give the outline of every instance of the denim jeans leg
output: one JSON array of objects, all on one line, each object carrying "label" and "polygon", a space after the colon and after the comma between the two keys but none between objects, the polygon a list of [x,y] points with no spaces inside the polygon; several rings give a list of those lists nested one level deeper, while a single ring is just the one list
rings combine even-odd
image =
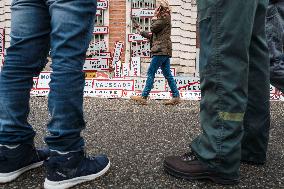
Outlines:
[{"label": "denim jeans leg", "polygon": [[29,105],[30,93],[33,83],[33,77],[37,76],[45,65],[49,47],[50,19],[47,7],[42,1],[34,0],[18,0],[16,1],[12,1],[11,12],[11,43],[5,58],[5,63],[0,78],[0,144],[9,145],[27,143],[33,143],[35,132],[27,120],[29,112]]},{"label": "denim jeans leg", "polygon": [[81,132],[85,127],[85,122],[83,116],[83,100],[84,80],[83,65],[85,61],[86,53],[88,47],[91,40],[94,25],[94,21],[96,10],[96,0],[91,0],[77,1],[71,0],[55,1],[51,0],[47,2],[51,17],[51,46],[52,66],[53,72],[51,75],[50,90],[48,104],[51,119],[48,125],[48,129],[50,134],[45,140],[51,150],[62,151],[60,152],[78,151],[84,148],[84,141],[81,136]]},{"label": "denim jeans leg", "polygon": [[269,5],[266,21],[266,31],[269,48],[270,58],[270,81],[272,85],[281,90],[284,91],[284,66],[283,55],[284,33],[284,8],[281,6],[284,6],[284,5],[283,1],[282,3],[273,4]]},{"label": "denim jeans leg", "polygon": [[172,75],[170,68],[170,59],[168,56],[168,58],[161,66],[162,71],[164,76],[167,80],[170,88],[173,95],[173,97],[178,97],[180,96],[179,93],[175,80]]},{"label": "denim jeans leg", "polygon": [[157,71],[162,64],[165,59],[165,56],[153,56],[152,60],[147,73],[147,78],[146,85],[142,93],[143,98],[144,97],[148,97],[153,87],[154,83],[155,75]]}]

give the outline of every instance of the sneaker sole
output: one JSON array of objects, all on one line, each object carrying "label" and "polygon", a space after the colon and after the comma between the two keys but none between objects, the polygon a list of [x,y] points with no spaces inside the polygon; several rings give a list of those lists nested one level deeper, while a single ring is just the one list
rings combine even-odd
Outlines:
[{"label": "sneaker sole", "polygon": [[39,162],[38,162],[27,166],[13,172],[7,173],[0,173],[0,183],[6,183],[10,182],[14,180],[18,177],[25,172],[29,170],[34,169],[41,166],[43,163],[43,161]]},{"label": "sneaker sole", "polygon": [[181,178],[184,179],[191,181],[198,180],[210,180],[215,183],[223,185],[235,185],[239,183],[239,180],[235,180],[231,179],[230,180],[222,178],[215,176],[210,175],[210,173],[209,172],[200,174],[190,174],[190,175],[186,173],[180,172],[172,168],[165,164],[164,165],[164,170],[169,174],[177,178]]},{"label": "sneaker sole", "polygon": [[44,189],[66,189],[79,184],[86,182],[91,181],[103,175],[109,170],[110,166],[110,161],[109,164],[101,171],[99,173],[85,176],[73,178],[73,179],[66,180],[55,182],[54,181],[50,181],[47,179],[45,179],[44,185]]}]

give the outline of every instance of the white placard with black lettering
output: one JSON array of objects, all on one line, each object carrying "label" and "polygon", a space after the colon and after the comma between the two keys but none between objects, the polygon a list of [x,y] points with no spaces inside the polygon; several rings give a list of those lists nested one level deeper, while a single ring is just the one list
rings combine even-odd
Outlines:
[{"label": "white placard with black lettering", "polygon": [[114,77],[117,78],[121,78],[122,76],[122,65],[121,61],[117,61],[115,64],[114,66],[113,64],[114,70]]},{"label": "white placard with black lettering", "polygon": [[[154,83],[154,85],[151,91],[154,92],[166,92],[166,82],[165,78],[155,78]],[[135,79],[134,77],[135,83],[135,89],[136,91],[140,91],[144,90],[146,84],[147,78],[145,77],[136,77]]]},{"label": "white placard with black lettering", "polygon": [[171,97],[171,96],[170,92],[151,92],[149,95],[150,99],[165,100],[172,98]]},{"label": "white placard with black lettering", "polygon": [[100,10],[104,10],[108,9],[108,1],[98,1],[97,4],[97,9]]},{"label": "white placard with black lettering", "polygon": [[150,47],[150,43],[148,42],[141,42],[143,43],[138,43],[134,45],[133,43],[132,47],[131,56],[134,57],[149,58],[151,55]]},{"label": "white placard with black lettering", "polygon": [[[177,86],[180,91],[200,91],[200,83],[199,78],[193,77],[175,77],[175,79]],[[170,89],[168,85],[167,83],[167,90],[171,90]]]},{"label": "white placard with black lettering", "polygon": [[139,57],[133,57],[131,58],[130,69],[129,76],[132,77],[137,77],[141,76],[141,58]]},{"label": "white placard with black lettering", "polygon": [[131,16],[134,17],[141,17],[139,18],[143,17],[141,18],[146,17],[150,17],[148,18],[154,17],[155,9],[147,9],[139,8],[141,9],[137,8],[135,8],[131,10]]},{"label": "white placard with black lettering", "polygon": [[0,73],[2,69],[2,68],[4,64],[4,54],[0,54]]},{"label": "white placard with black lettering", "polygon": [[49,85],[51,78],[51,72],[41,72],[38,78],[37,82],[36,89],[49,89]]},{"label": "white placard with black lettering", "polygon": [[4,50],[5,40],[5,32],[3,31],[6,31],[2,28],[0,28],[0,54],[4,54]]},{"label": "white placard with black lettering", "polygon": [[143,42],[141,41],[146,42],[149,40],[146,38],[145,38],[139,34],[135,33],[131,34],[129,34],[128,37],[128,41],[131,42]]},{"label": "white placard with black lettering", "polygon": [[122,66],[122,73],[123,77],[129,77],[130,73],[130,64],[128,63],[123,63]]},{"label": "white placard with black lettering", "polygon": [[124,43],[122,42],[116,42],[115,45],[113,57],[112,63],[113,67],[116,63],[116,62],[120,61],[123,49]]},{"label": "white placard with black lettering", "polygon": [[89,58],[91,59],[86,59],[83,69],[86,71],[105,71],[109,70],[109,59],[107,58],[98,58],[100,59],[94,58]]},{"label": "white placard with black lettering", "polygon": [[184,91],[180,92],[180,95],[181,99],[186,100],[196,100],[196,101],[201,99],[201,92],[187,91]]},{"label": "white placard with black lettering", "polygon": [[120,79],[122,80],[116,79],[94,79],[93,85],[93,89],[98,90],[119,90],[134,91],[134,80],[126,80]]},{"label": "white placard with black lettering", "polygon": [[50,91],[49,89],[32,89],[30,94],[32,95],[30,96],[48,96],[48,95]]},{"label": "white placard with black lettering", "polygon": [[93,33],[96,34],[108,34],[109,32],[109,28],[106,26],[97,26],[95,28],[94,26],[94,30]]}]

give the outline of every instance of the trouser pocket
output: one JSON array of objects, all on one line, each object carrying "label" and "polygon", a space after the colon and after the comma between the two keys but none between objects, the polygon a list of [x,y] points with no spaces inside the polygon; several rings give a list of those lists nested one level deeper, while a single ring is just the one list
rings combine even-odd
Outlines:
[{"label": "trouser pocket", "polygon": [[216,4],[221,0],[199,0],[197,1],[198,7],[198,22],[199,26],[200,44],[200,63],[199,67],[200,69],[199,71],[201,75],[205,74],[213,67],[216,62],[217,61],[212,61],[214,56],[214,46],[214,41],[216,38],[216,23],[213,21],[217,18],[214,17],[214,13],[216,9]]}]

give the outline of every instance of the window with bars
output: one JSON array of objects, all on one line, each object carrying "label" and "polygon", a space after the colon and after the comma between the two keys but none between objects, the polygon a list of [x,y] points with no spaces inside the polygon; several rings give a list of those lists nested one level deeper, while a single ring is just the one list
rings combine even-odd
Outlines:
[{"label": "window with bars", "polygon": [[[156,0],[132,0],[131,3],[131,15],[134,21],[140,24],[144,31],[149,31],[150,33],[151,16],[135,16],[133,13],[138,11],[133,11],[136,10],[140,10],[141,13],[144,10],[154,10],[156,5]],[[132,32],[133,33],[137,32],[134,26],[132,22],[132,28],[131,26]]]},{"label": "window with bars", "polygon": [[[130,33],[135,34],[133,33],[137,33],[137,31],[135,27],[134,27],[136,23],[140,25],[142,30],[148,32],[150,32],[151,19],[153,16],[154,10],[156,6],[156,0],[131,0],[131,18],[132,16],[131,23],[131,27],[130,25],[131,30]],[[132,41],[131,44],[131,56],[134,57],[140,57],[145,58],[150,57],[150,46],[149,42],[141,41]]]},{"label": "window with bars", "polygon": [[[106,52],[107,50],[107,48],[105,40],[105,34],[94,34],[94,35],[89,45],[88,51],[87,52],[87,56],[88,58],[92,58],[97,55],[101,53],[102,52]],[[105,11],[103,10],[99,10],[99,14],[96,15],[95,23],[95,27],[101,27],[105,26]]]},{"label": "window with bars", "polygon": [[[96,19],[95,26],[104,26],[105,24],[105,11],[101,11],[101,14],[96,16]],[[96,41],[100,41],[104,39],[104,35],[102,34],[98,34],[94,35],[94,40]]]}]

